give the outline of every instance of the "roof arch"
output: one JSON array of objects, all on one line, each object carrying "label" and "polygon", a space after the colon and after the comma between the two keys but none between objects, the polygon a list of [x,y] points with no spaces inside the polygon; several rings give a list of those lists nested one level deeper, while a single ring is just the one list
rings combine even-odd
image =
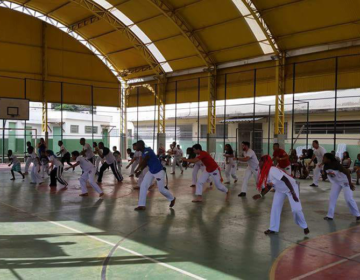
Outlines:
[{"label": "roof arch", "polygon": [[87,40],[80,35],[75,31],[71,30],[68,26],[66,26],[58,21],[49,16],[20,4],[14,3],[11,1],[0,0],[0,7],[10,9],[30,16],[34,17],[51,25],[57,28],[66,33],[75,39],[90,50],[93,54],[97,56],[113,74],[118,80],[122,84],[126,83],[121,76],[117,71],[111,62],[95,47]]}]

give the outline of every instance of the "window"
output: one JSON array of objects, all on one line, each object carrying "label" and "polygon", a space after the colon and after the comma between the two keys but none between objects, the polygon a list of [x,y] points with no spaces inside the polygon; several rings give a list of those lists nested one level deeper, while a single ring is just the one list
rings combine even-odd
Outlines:
[{"label": "window", "polygon": [[79,126],[77,125],[70,125],[70,133],[79,133]]},{"label": "window", "polygon": [[[98,127],[96,126],[91,127],[93,126],[85,126],[85,132],[86,134],[90,134],[92,133],[97,134],[98,132]],[[91,129],[91,128],[93,128],[92,132]]]},{"label": "window", "polygon": [[[328,122],[309,122],[308,133],[311,134],[334,134],[335,130],[334,127],[334,123],[335,122],[332,121]],[[336,125],[336,134],[360,134],[360,121],[338,121]],[[298,134],[302,128],[302,134],[306,134],[307,132],[307,124],[306,122],[302,122],[300,123],[295,123],[295,133]]]},{"label": "window", "polygon": [[[216,127],[216,138],[223,138],[224,136],[224,125],[222,124],[217,124]],[[201,125],[201,138],[207,138],[207,125]],[[228,136],[228,126],[226,123],[225,128],[225,138],[229,137]]]}]

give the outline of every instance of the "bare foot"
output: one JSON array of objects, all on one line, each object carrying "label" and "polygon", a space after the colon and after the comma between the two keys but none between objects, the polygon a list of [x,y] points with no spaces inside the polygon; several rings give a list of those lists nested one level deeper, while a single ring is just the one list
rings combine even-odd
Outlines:
[{"label": "bare foot", "polygon": [[146,207],[144,206],[139,206],[134,209],[136,211],[145,211],[146,209]]},{"label": "bare foot", "polygon": [[192,185],[189,187],[194,188],[196,187],[196,185]]},{"label": "bare foot", "polygon": [[229,191],[226,193],[226,196],[225,201],[229,201],[230,194]]},{"label": "bare foot", "polygon": [[236,180],[238,179],[234,180],[234,184],[237,183],[238,180]]},{"label": "bare foot", "polygon": [[198,197],[193,200],[191,201],[194,203],[202,203],[202,198],[200,197]]},{"label": "bare foot", "polygon": [[84,194],[82,194],[78,195],[82,197],[89,196],[89,194],[87,193],[82,193]]},{"label": "bare foot", "polygon": [[11,178],[13,179],[9,179],[13,181],[14,179],[15,181],[15,178]]},{"label": "bare foot", "polygon": [[181,176],[183,173],[183,169],[181,172]]},{"label": "bare foot", "polygon": [[99,194],[99,197],[105,196],[104,195],[103,191],[102,193]]},{"label": "bare foot", "polygon": [[231,184],[229,183],[231,182],[225,182],[222,184],[227,185]]}]

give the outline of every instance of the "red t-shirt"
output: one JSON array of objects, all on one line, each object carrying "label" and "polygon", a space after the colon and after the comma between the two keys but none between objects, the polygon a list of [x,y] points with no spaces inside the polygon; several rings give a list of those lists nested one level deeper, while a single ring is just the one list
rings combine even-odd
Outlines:
[{"label": "red t-shirt", "polygon": [[[285,159],[287,160],[281,160],[277,161],[278,166],[281,168],[285,168],[289,166],[291,164],[289,158]],[[277,158],[276,157],[284,158],[283,157],[287,156],[287,154],[283,149],[279,149],[276,151],[274,151],[273,156],[273,157]]]},{"label": "red t-shirt", "polygon": [[210,154],[204,151],[201,151],[197,158],[199,158],[205,166],[206,167],[206,171],[209,172],[209,173],[214,171],[219,168],[217,164],[211,156]]}]

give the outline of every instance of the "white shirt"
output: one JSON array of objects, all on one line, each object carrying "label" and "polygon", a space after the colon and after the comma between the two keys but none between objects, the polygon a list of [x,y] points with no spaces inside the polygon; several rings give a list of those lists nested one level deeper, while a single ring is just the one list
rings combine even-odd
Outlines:
[{"label": "white shirt", "polygon": [[91,147],[87,142],[83,147],[83,151],[85,151],[85,153],[86,159],[90,159],[94,157],[94,154]]},{"label": "white shirt", "polygon": [[135,162],[139,162],[142,155],[142,152],[140,151],[135,151],[134,155],[135,161]]},{"label": "white shirt", "polygon": [[64,146],[62,145],[60,148],[60,153],[62,157],[67,153],[68,153],[68,152]]},{"label": "white shirt", "polygon": [[104,158],[107,164],[109,165],[113,164],[116,160],[112,152],[110,152],[105,156],[104,157]]},{"label": "white shirt", "polygon": [[326,172],[328,176],[328,178],[331,184],[334,184],[339,185],[342,187],[349,187],[349,182],[347,176],[343,173],[338,170],[327,169]]},{"label": "white shirt", "polygon": [[48,157],[49,161],[53,163],[54,166],[58,168],[59,167],[63,167],[63,165],[56,157],[52,155],[53,156],[50,156]]},{"label": "white shirt", "polygon": [[20,164],[20,162],[16,156],[14,155],[12,155],[9,157],[12,162],[13,166],[14,165]]},{"label": "white shirt", "polygon": [[256,171],[258,169],[259,163],[259,162],[255,153],[252,149],[248,149],[248,151],[244,151],[243,154],[243,155],[245,158],[247,157],[251,158],[247,161],[248,166],[253,170]]},{"label": "white shirt", "polygon": [[182,157],[183,156],[183,152],[181,148],[175,148],[174,151],[176,157]]},{"label": "white shirt", "polygon": [[31,154],[30,155],[31,161],[33,162],[34,166],[39,166],[39,163],[37,154],[34,152]]},{"label": "white shirt", "polygon": [[319,146],[318,149],[314,149],[314,154],[317,160],[317,163],[320,164],[322,163],[323,159],[323,157],[326,152],[325,148],[324,148],[321,146]]},{"label": "white shirt", "polygon": [[91,170],[95,169],[94,165],[89,161],[85,158],[81,156],[79,156],[78,158],[77,156],[76,163],[77,161],[80,165],[81,169],[85,172],[91,171]]},{"label": "white shirt", "polygon": [[267,183],[270,183],[277,192],[284,193],[290,193],[290,191],[286,184],[281,179],[285,176],[290,182],[295,191],[296,187],[297,189],[297,184],[295,180],[290,176],[283,171],[278,168],[273,166],[270,169],[267,180]]}]

